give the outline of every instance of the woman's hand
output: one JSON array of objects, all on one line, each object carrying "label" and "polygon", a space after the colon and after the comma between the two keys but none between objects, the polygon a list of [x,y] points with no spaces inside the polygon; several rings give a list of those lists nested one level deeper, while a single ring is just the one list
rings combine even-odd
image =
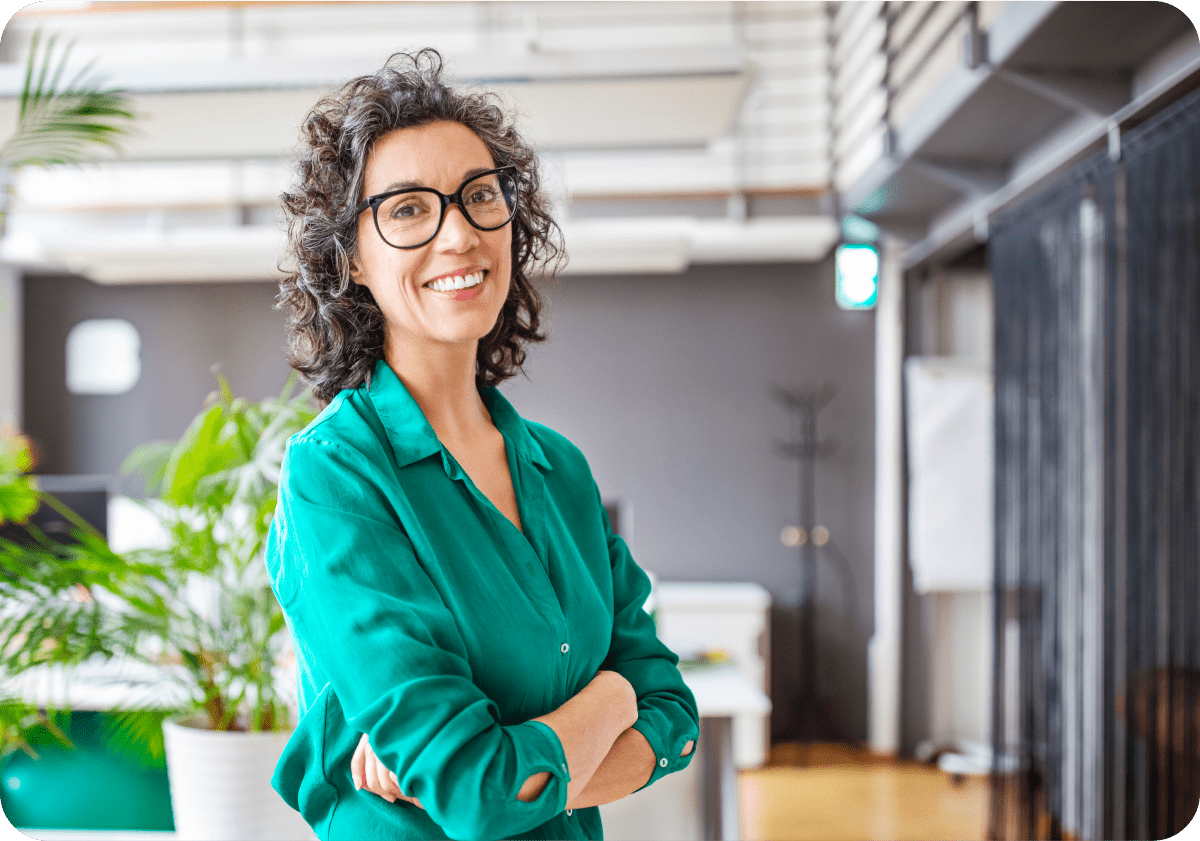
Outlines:
[{"label": "woman's hand", "polygon": [[425,809],[417,798],[404,795],[400,789],[397,776],[383,765],[371,748],[367,735],[363,734],[352,757],[351,764],[352,778],[356,789],[364,789],[379,796],[391,803],[401,800]]}]

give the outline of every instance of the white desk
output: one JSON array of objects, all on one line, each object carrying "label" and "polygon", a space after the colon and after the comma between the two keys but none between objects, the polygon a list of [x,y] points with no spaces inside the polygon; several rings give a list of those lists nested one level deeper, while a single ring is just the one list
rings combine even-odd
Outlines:
[{"label": "white desk", "polygon": [[733,746],[733,719],[739,715],[768,715],[772,705],[765,694],[733,665],[683,672],[685,681],[694,694],[701,719],[701,778],[704,838],[725,841],[739,838],[738,788]]},{"label": "white desk", "polygon": [[[706,652],[720,651],[759,689],[766,693],[769,684],[769,616],[771,597],[766,589],[753,582],[706,582],[664,581],[657,584],[655,590],[659,638],[682,658],[694,657]],[[734,760],[738,768],[760,767],[766,760],[769,743],[769,716],[744,713],[735,714],[733,722]]]},{"label": "white desk", "polygon": [[685,681],[694,694],[701,717],[730,717],[742,714],[765,715],[770,713],[772,704],[766,694],[734,665],[717,665],[681,671]]},{"label": "white desk", "polygon": [[696,699],[701,725],[698,754],[688,768],[664,778],[650,788],[637,792],[618,802],[600,807],[608,841],[730,841],[739,837],[737,772],[733,752],[733,719],[739,715],[768,715],[772,706],[768,697],[734,665],[723,665],[684,671],[683,676]]}]

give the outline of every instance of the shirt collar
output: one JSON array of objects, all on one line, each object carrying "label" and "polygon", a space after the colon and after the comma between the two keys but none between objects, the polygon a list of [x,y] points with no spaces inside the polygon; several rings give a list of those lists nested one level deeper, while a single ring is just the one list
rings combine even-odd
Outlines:
[{"label": "shirt collar", "polygon": [[403,467],[440,452],[441,444],[417,403],[399,378],[383,359],[377,359],[369,380],[368,391],[371,400],[382,421],[398,465]]},{"label": "shirt collar", "polygon": [[[383,359],[377,359],[367,388],[371,399],[382,420],[398,466],[403,467],[441,452],[442,445],[418,404],[395,373]],[[506,399],[494,387],[481,390],[481,396],[495,425],[510,441],[517,456],[542,468],[549,469],[550,465],[540,445],[529,432],[524,421]]]},{"label": "shirt collar", "polygon": [[526,423],[501,393],[495,387],[482,389],[481,395],[494,423],[512,444],[516,456],[543,469],[550,469],[551,465],[547,459],[541,446],[530,433]]}]

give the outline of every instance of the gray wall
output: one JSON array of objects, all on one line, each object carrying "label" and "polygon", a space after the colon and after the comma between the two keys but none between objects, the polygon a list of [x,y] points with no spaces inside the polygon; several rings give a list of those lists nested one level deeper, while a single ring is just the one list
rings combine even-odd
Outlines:
[{"label": "gray wall", "polygon": [[[502,386],[521,414],[561,431],[585,451],[604,496],[630,506],[634,554],[663,580],[757,580],[774,596],[772,663],[775,733],[784,734],[793,720],[795,612],[799,586],[797,550],[781,545],[780,530],[797,521],[797,465],[776,455],[773,442],[791,435],[790,415],[770,396],[773,383],[796,388],[832,382],[839,392],[820,416],[820,430],[837,443],[837,452],[817,465],[817,516],[847,561],[841,572],[833,554],[823,555],[819,575],[820,668],[829,711],[825,731],[862,740],[866,735],[866,642],[871,630],[873,570],[874,314],[842,312],[834,304],[832,264],[704,266],[676,275],[565,278],[548,284],[550,341],[531,349],[524,377]],[[178,436],[216,383],[209,367],[219,363],[237,394],[256,398],[278,391],[286,378],[282,316],[271,308],[275,289],[265,284],[101,287],[73,278],[32,278],[26,284],[25,427],[44,447],[46,472],[114,472],[134,443]],[[62,349],[68,329],[86,317],[124,317],[142,333],[143,378],[129,394],[113,397],[70,397],[65,393]]]},{"label": "gray wall", "polygon": [[869,312],[843,312],[834,303],[832,264],[703,266],[679,275],[567,277],[551,285],[550,341],[531,350],[525,379],[518,378],[502,387],[520,412],[563,433],[585,451],[604,496],[632,506],[634,552],[642,565],[664,579],[757,581],[771,591],[778,607],[773,623],[774,731],[782,734],[791,718],[789,697],[794,681],[795,605],[799,596],[798,553],[780,543],[780,529],[797,521],[798,465],[775,454],[774,442],[791,434],[790,416],[770,395],[772,383],[795,388],[832,381],[839,392],[819,417],[819,429],[839,447],[817,467],[817,521],[827,527],[850,568],[851,588],[830,554],[822,555],[818,580],[820,669],[834,734],[866,739],[866,642],[872,626],[874,471],[874,315]]},{"label": "gray wall", "polygon": [[[73,276],[34,276],[24,280],[23,427],[40,450],[40,473],[116,474],[133,446],[150,441],[178,438],[217,386],[214,365],[229,381],[235,395],[256,399],[281,392],[290,371],[283,359],[285,339],[283,314],[273,309],[277,285],[266,283],[101,286]],[[142,374],[138,383],[123,395],[69,395],[65,385],[65,340],[72,325],[90,318],[126,318],[140,333]],[[120,484],[127,493],[142,494],[144,486],[129,477]]]}]

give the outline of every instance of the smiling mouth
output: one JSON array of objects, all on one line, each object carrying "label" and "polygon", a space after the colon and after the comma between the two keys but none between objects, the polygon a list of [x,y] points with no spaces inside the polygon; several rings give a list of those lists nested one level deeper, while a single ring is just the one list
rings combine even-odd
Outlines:
[{"label": "smiling mouth", "polygon": [[435,291],[444,292],[460,290],[477,286],[483,282],[487,273],[485,270],[479,270],[470,274],[436,279],[425,284],[425,287]]}]

